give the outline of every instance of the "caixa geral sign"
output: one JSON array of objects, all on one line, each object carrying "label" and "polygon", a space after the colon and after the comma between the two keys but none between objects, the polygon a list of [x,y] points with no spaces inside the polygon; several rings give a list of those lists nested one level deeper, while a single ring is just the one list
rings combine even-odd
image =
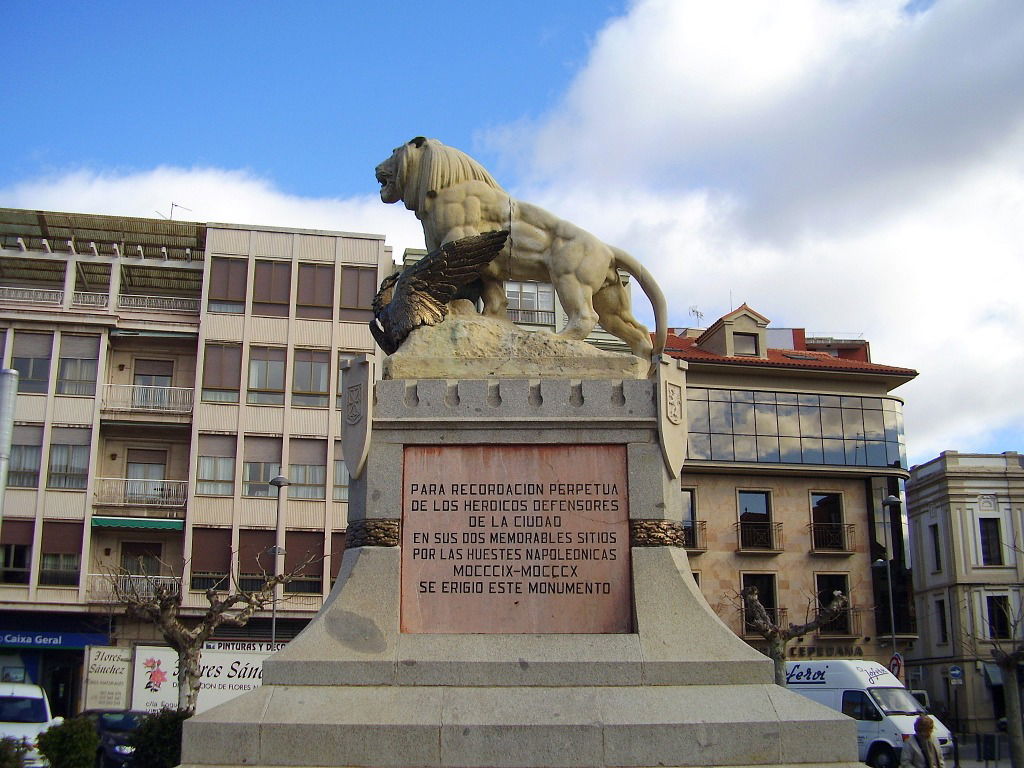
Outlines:
[{"label": "caixa geral sign", "polygon": [[20,631],[0,631],[0,647],[34,648],[39,649],[77,649],[84,648],[89,645],[106,645],[108,641],[108,635],[97,633],[45,632]]}]

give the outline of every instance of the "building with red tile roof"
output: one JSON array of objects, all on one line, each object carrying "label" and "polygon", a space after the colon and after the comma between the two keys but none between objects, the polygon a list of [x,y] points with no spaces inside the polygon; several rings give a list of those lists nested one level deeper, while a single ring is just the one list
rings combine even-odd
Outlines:
[{"label": "building with red tile roof", "polygon": [[[706,598],[728,624],[756,647],[764,641],[749,632],[738,606],[737,594],[744,586],[757,585],[762,601],[781,623],[803,623],[838,589],[851,597],[852,609],[829,626],[790,644],[789,658],[861,657],[887,663],[893,652],[886,571],[892,572],[896,647],[904,651],[915,637],[904,513],[888,515],[881,502],[891,495],[904,500],[904,481],[908,478],[900,399],[890,393],[917,375],[912,369],[872,362],[867,341],[813,336],[798,328],[771,328],[769,319],[744,304],[702,329],[671,328],[665,354],[687,362],[687,456],[682,477],[691,566]],[[871,567],[889,558],[890,569]]]}]

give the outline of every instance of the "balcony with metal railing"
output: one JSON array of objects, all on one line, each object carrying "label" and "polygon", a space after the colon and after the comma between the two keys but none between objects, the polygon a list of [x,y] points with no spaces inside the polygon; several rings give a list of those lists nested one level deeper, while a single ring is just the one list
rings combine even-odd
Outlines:
[{"label": "balcony with metal railing", "polygon": [[834,619],[819,627],[817,634],[824,637],[855,637],[861,635],[860,624],[860,610],[851,607],[843,611]]},{"label": "balcony with metal railing", "polygon": [[512,308],[508,308],[507,313],[510,320],[515,323],[520,323],[555,326],[555,312],[550,310]]},{"label": "balcony with metal railing", "polygon": [[166,516],[171,517],[183,516],[186,503],[188,482],[184,480],[153,480],[118,478],[96,478],[94,482],[95,504],[99,506],[157,508],[168,509]]},{"label": "balcony with metal railing", "polygon": [[706,534],[706,521],[700,520],[683,521],[683,545],[687,552],[693,554],[700,554],[707,551]]},{"label": "balcony with metal railing", "polygon": [[61,306],[63,302],[64,290],[28,287],[0,286],[0,302],[23,305],[48,306]]},{"label": "balcony with metal railing", "polygon": [[782,522],[741,521],[735,524],[737,535],[737,552],[755,554],[779,554],[783,551]]},{"label": "balcony with metal railing", "polygon": [[102,411],[110,413],[185,415],[192,414],[194,399],[194,390],[190,388],[154,386],[107,384],[103,386],[101,405]]},{"label": "balcony with metal railing", "polygon": [[142,312],[167,312],[194,315],[199,315],[200,301],[198,297],[147,295],[123,294],[118,296],[117,306],[119,310]]},{"label": "balcony with metal railing", "polygon": [[104,603],[119,602],[118,595],[133,595],[144,599],[153,597],[160,588],[169,590],[175,594],[180,593],[181,585],[180,578],[173,576],[157,576],[112,573],[108,574],[89,574],[87,580],[87,601]]},{"label": "balcony with metal railing", "polygon": [[811,537],[811,552],[815,554],[832,555],[848,555],[853,553],[854,545],[855,525],[839,523],[816,523],[809,526]]},{"label": "balcony with metal railing", "polygon": [[109,294],[105,292],[97,292],[75,291],[72,297],[72,307],[82,309],[105,309],[110,305]]}]

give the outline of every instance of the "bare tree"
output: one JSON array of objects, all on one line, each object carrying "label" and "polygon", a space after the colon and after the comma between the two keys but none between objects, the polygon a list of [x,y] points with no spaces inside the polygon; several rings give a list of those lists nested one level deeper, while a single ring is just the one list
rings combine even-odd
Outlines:
[{"label": "bare tree", "polygon": [[[989,604],[989,614],[986,621],[972,621],[968,630],[963,635],[962,644],[967,656],[971,656],[980,661],[991,661],[999,668],[1003,683],[1003,689],[1011,763],[1013,768],[1024,768],[1024,722],[1022,718],[1021,685],[1018,671],[1024,662],[1024,603],[1019,595],[1016,603],[1009,597],[1004,601]],[[968,613],[973,614],[969,602]]]},{"label": "bare tree", "polygon": [[813,618],[802,624],[783,624],[772,616],[759,600],[757,586],[749,585],[739,594],[742,601],[742,619],[746,627],[753,630],[768,642],[768,655],[772,660],[774,665],[775,683],[781,686],[786,685],[786,649],[791,640],[816,630],[840,617],[850,607],[849,599],[838,590],[833,593],[833,598],[827,606],[821,607],[816,599],[811,598],[808,614],[813,614]]},{"label": "bare tree", "polygon": [[205,643],[221,625],[243,627],[256,612],[275,603],[275,587],[291,582],[310,564],[322,558],[310,555],[297,567],[286,573],[272,574],[261,567],[259,587],[251,591],[240,588],[238,580],[232,575],[227,589],[208,588],[205,593],[207,605],[204,613],[197,618],[181,617],[183,588],[182,577],[133,575],[122,569],[110,569],[105,574],[115,602],[120,605],[125,614],[153,624],[160,632],[163,638],[178,654],[178,708],[194,713],[200,684],[202,650]]}]

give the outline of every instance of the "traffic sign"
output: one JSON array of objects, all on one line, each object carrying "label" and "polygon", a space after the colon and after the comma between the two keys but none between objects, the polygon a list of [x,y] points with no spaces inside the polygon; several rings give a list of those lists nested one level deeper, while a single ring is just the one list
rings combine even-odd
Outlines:
[{"label": "traffic sign", "polygon": [[899,652],[893,654],[889,662],[888,667],[889,671],[896,677],[899,678],[903,665],[903,657]]},{"label": "traffic sign", "polygon": [[962,680],[963,676],[963,668],[958,665],[950,665],[948,669],[948,675],[951,680]]}]

